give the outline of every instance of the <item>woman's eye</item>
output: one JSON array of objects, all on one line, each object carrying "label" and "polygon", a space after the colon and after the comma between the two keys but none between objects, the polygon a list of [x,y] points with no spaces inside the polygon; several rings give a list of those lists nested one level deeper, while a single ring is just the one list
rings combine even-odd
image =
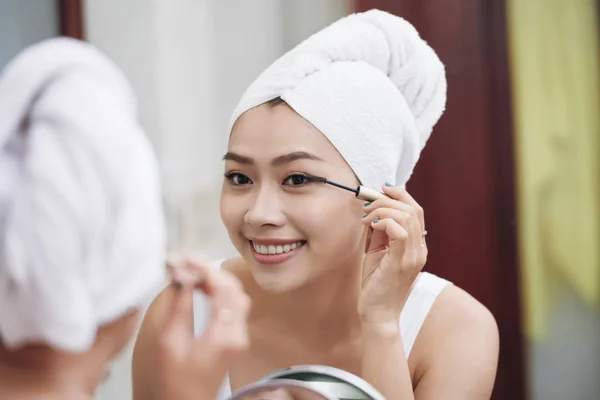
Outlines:
[{"label": "woman's eye", "polygon": [[289,176],[284,180],[284,184],[294,186],[301,186],[309,182],[308,178],[304,175],[298,174],[294,174]]},{"label": "woman's eye", "polygon": [[232,184],[236,186],[246,185],[252,183],[251,179],[247,176],[243,174],[239,173],[230,173],[225,175],[225,176],[230,182]]}]

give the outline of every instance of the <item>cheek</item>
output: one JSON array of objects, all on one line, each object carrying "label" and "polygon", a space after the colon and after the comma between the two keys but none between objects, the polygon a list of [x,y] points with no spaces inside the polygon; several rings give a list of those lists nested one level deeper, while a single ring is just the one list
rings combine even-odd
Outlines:
[{"label": "cheek", "polygon": [[359,241],[364,231],[364,226],[361,221],[364,214],[362,207],[363,203],[350,197],[350,199],[343,197],[337,201],[334,199],[328,198],[313,202],[300,213],[296,213],[296,219],[305,232],[313,242],[314,247],[319,247],[319,252],[327,252],[327,248],[331,250],[336,247],[353,245],[354,238]]},{"label": "cheek", "polygon": [[235,197],[226,194],[222,194],[220,202],[220,213],[221,219],[224,225],[230,234],[236,232],[238,232],[243,224],[244,212],[243,204]]}]

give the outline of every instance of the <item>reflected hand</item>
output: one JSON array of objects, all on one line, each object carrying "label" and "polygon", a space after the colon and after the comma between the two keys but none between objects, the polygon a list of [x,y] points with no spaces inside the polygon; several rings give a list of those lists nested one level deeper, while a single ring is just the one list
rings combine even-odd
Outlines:
[{"label": "reflected hand", "polygon": [[[247,318],[250,302],[239,281],[233,276],[222,270],[215,270],[202,263],[188,260],[180,265],[171,265],[173,278],[169,320],[158,337],[158,357],[159,367],[158,386],[160,399],[169,400],[215,399],[219,388],[234,357],[248,347],[248,340]],[[193,328],[190,324],[190,317],[193,313],[193,289],[201,289],[212,301],[212,317],[204,334],[200,337],[194,337]]]},{"label": "reflected hand", "polygon": [[427,248],[424,241],[424,221],[423,210],[415,200],[403,188],[383,186],[383,192],[388,196],[365,205],[365,216],[362,221],[373,229],[363,267],[362,290],[359,298],[358,311],[363,323],[386,325],[398,330],[400,312],[416,279],[424,266],[427,258]]}]

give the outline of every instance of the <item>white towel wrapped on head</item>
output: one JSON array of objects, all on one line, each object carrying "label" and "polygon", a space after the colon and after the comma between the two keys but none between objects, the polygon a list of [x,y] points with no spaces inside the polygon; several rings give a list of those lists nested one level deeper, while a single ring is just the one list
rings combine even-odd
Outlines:
[{"label": "white towel wrapped on head", "polygon": [[300,115],[320,130],[339,151],[364,186],[379,190],[386,181],[403,187],[408,180],[432,130],[444,111],[446,100],[446,82],[444,66],[430,46],[422,40],[412,25],[401,18],[379,10],[372,10],[343,18],[310,37],[276,61],[255,80],[243,95],[231,118],[230,130],[245,111],[278,97],[284,100]]},{"label": "white towel wrapped on head", "polygon": [[149,142],[137,122],[134,96],[123,75],[106,57],[88,44],[65,38],[45,40],[22,51],[0,74],[0,340],[3,346],[14,349],[33,343],[44,344],[66,351],[85,351],[93,345],[99,327],[124,315],[131,309],[142,306],[164,279],[164,228],[157,163]]}]

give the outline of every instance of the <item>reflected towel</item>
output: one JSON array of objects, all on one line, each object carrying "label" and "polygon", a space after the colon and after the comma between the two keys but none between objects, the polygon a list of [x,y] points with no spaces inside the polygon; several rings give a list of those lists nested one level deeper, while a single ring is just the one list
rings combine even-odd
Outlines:
[{"label": "reflected towel", "polygon": [[157,163],[149,142],[137,122],[134,96],[124,77],[108,59],[90,45],[67,38],[56,38],[41,42],[22,51],[5,69],[0,77],[0,334],[4,346],[14,349],[33,342],[42,343],[67,351],[85,351],[93,345],[98,327],[122,316],[131,309],[142,305],[163,280],[164,232]]}]

